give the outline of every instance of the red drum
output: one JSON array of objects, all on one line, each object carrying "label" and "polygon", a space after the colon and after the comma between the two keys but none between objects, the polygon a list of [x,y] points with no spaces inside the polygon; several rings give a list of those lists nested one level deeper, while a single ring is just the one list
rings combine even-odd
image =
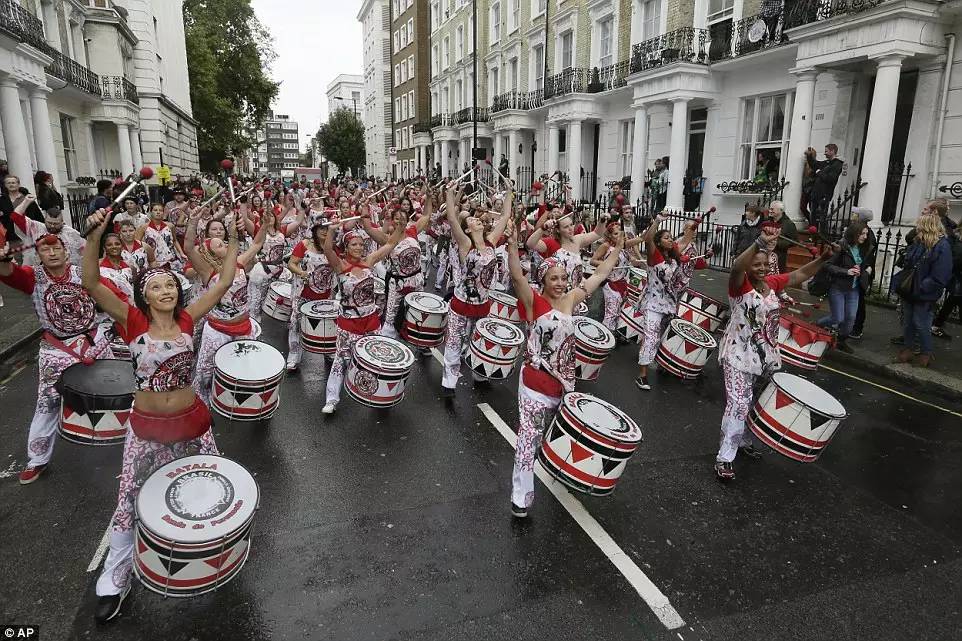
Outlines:
[{"label": "red drum", "polygon": [[696,325],[709,332],[716,332],[723,326],[728,317],[729,311],[728,305],[689,288],[682,292],[679,302],[678,317]]},{"label": "red drum", "polygon": [[513,370],[522,346],[525,340],[523,332],[515,325],[506,321],[485,316],[477,321],[465,359],[469,367],[478,375],[485,378],[499,380],[507,378]]},{"label": "red drum", "polygon": [[647,273],[645,269],[634,267],[629,267],[626,278],[627,282],[627,287],[625,297],[626,302],[636,303],[646,288],[647,282]]},{"label": "red drum", "polygon": [[62,397],[59,431],[62,438],[77,443],[87,445],[111,445],[124,443],[129,426],[129,418],[133,404],[135,385],[133,370],[129,362],[111,359],[97,360],[91,365],[77,363],[64,370],[56,386]]},{"label": "red drum", "polygon": [[443,343],[449,312],[449,305],[441,296],[424,292],[411,292],[405,296],[406,312],[404,325],[401,330],[402,337],[411,344],[420,347],[434,347]]},{"label": "red drum", "polygon": [[605,361],[616,344],[615,336],[602,324],[592,319],[585,317],[578,317],[574,319],[575,339],[575,368],[576,378],[580,380],[596,380]]},{"label": "red drum", "polygon": [[627,304],[623,306],[616,324],[616,332],[624,338],[639,343],[644,332],[644,311],[635,309],[634,304]]},{"label": "red drum", "polygon": [[748,418],[748,424],[753,433],[763,442],[784,456],[800,462],[814,462],[831,440],[840,424],[848,416],[843,405],[834,397],[809,381],[794,375],[783,372],[775,372],[771,381],[758,398]]},{"label": "red drum", "polygon": [[262,305],[262,312],[278,321],[285,322],[289,321],[292,311],[292,287],[290,283],[278,281],[274,281],[270,286],[267,294]]},{"label": "red drum", "polygon": [[285,369],[285,359],[279,351],[266,343],[248,339],[228,342],[218,349],[214,356],[215,368],[210,407],[226,418],[242,421],[257,421],[270,418],[278,407],[280,398],[279,388]]},{"label": "red drum", "polygon": [[408,347],[399,341],[379,335],[365,335],[355,343],[344,381],[344,386],[349,395],[358,402],[369,407],[384,408],[394,406],[403,400],[406,382],[414,362],[414,354]]},{"label": "red drum", "polygon": [[683,379],[694,379],[700,375],[711,354],[717,348],[717,341],[706,331],[687,321],[676,318],[671,320],[667,330],[663,336],[655,359],[662,369]]},{"label": "red drum", "polygon": [[312,353],[327,354],[334,354],[336,350],[336,338],[337,334],[336,319],[340,310],[340,303],[333,300],[317,300],[303,303],[299,308],[300,318],[300,330],[301,344],[305,350]]},{"label": "red drum", "polygon": [[489,296],[491,303],[489,314],[490,317],[496,318],[519,325],[522,321],[518,307],[518,303],[517,298],[506,293],[495,291],[490,291]]},{"label": "red drum", "polygon": [[779,320],[779,351],[783,361],[800,368],[810,370],[815,370],[823,354],[836,343],[834,336],[830,331],[790,315],[782,314]]},{"label": "red drum", "polygon": [[197,455],[177,459],[157,469],[145,481],[136,501],[137,518],[135,535],[134,570],[145,587],[164,596],[189,597],[215,590],[237,576],[248,557],[255,514],[259,506],[259,489],[252,475],[237,462],[215,455]]},{"label": "red drum", "polygon": [[548,429],[539,452],[539,459],[546,470],[560,482],[583,493],[594,495],[607,495],[613,491],[629,460],[642,441],[642,434],[637,424],[626,414],[606,401],[581,392],[571,392],[564,395],[557,413]]}]

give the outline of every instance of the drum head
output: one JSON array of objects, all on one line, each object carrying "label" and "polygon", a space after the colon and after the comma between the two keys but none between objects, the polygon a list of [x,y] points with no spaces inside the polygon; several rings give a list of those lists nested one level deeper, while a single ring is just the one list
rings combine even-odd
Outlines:
[{"label": "drum head", "polygon": [[336,318],[340,309],[340,303],[334,300],[317,300],[303,303],[300,307],[300,314],[316,318]]},{"label": "drum head", "polygon": [[175,460],[157,469],[145,482],[137,499],[136,513],[143,525],[157,536],[180,543],[196,543],[217,540],[237,530],[253,517],[259,502],[259,489],[252,475],[241,465],[224,457],[209,455],[196,455]]},{"label": "drum head", "polygon": [[514,307],[517,307],[518,302],[516,297],[510,295],[499,291],[489,291],[489,298],[496,301],[500,302],[500,303]]},{"label": "drum head", "polygon": [[671,329],[677,334],[686,340],[700,347],[714,349],[717,345],[716,340],[705,330],[683,319],[676,318],[671,320],[670,325]]},{"label": "drum head", "polygon": [[447,313],[449,309],[448,303],[440,296],[434,294],[423,292],[411,292],[405,296],[405,303],[410,307],[426,313],[438,314]]},{"label": "drum head", "polygon": [[371,366],[371,368],[380,371],[394,371],[403,372],[409,370],[414,364],[414,354],[408,347],[399,341],[390,338],[377,335],[369,335],[363,337],[356,342],[354,348],[354,356],[360,361]]},{"label": "drum head", "polygon": [[135,390],[134,372],[129,361],[106,359],[100,359],[89,365],[77,363],[64,370],[61,376],[58,389],[62,392],[72,392],[83,396],[104,398],[126,396],[132,395]]},{"label": "drum head", "polygon": [[815,411],[829,417],[842,419],[846,417],[847,413],[843,405],[833,396],[818,386],[805,379],[795,375],[784,372],[778,372],[773,375],[772,379],[776,386],[786,394],[795,400],[800,402]]},{"label": "drum head", "polygon": [[642,434],[637,424],[626,414],[611,404],[594,396],[579,392],[571,392],[564,395],[562,402],[563,409],[580,423],[597,433],[617,441],[629,443],[636,443],[642,441]]},{"label": "drum head", "polygon": [[513,324],[503,320],[489,317],[485,317],[478,320],[475,326],[476,331],[484,338],[490,341],[503,346],[512,346],[521,345],[524,341],[524,335],[520,329]]},{"label": "drum head", "polygon": [[292,294],[292,287],[290,283],[276,281],[270,285],[270,289],[277,295],[281,297],[287,298],[291,298]]},{"label": "drum head", "polygon": [[616,341],[614,335],[602,324],[592,319],[582,316],[574,319],[574,328],[576,339],[597,348],[608,350],[613,349]]},{"label": "drum head", "polygon": [[285,361],[283,356],[277,349],[266,343],[254,340],[246,339],[227,343],[218,349],[214,357],[215,368],[234,380],[255,382],[269,379],[284,371]]}]

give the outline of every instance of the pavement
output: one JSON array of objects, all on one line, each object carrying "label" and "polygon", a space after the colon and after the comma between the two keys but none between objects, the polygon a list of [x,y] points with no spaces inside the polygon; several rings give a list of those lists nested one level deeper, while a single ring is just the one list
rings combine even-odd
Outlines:
[{"label": "pavement", "polygon": [[[737,459],[735,482],[720,485],[711,472],[725,397],[718,365],[713,357],[700,380],[683,382],[655,369],[650,393],[632,386],[637,348],[622,345],[609,357],[597,382],[578,383],[581,390],[607,399],[638,421],[645,436],[613,495],[604,498],[570,494],[554,481],[536,483],[536,502],[527,521],[512,520],[508,510],[513,451],[497,424],[517,425],[516,378],[478,388],[462,378],[455,400],[445,403],[437,395],[442,366],[431,356],[415,362],[404,401],[392,410],[369,410],[345,396],[332,418],[320,414],[325,376],[322,358],[307,354],[301,372],[283,380],[280,410],[267,425],[215,421],[215,436],[222,453],[249,468],[260,486],[261,500],[249,560],[236,579],[215,592],[188,599],[165,599],[136,584],[121,617],[109,626],[97,626],[92,618],[102,539],[115,506],[121,447],[86,447],[58,440],[50,470],[31,486],[17,485],[36,387],[36,364],[28,360],[0,382],[0,564],[8,580],[0,583],[0,622],[40,624],[43,639],[177,641],[292,639],[536,640],[553,639],[749,640],[933,640],[962,639],[962,401],[908,388],[906,397],[834,365],[805,376],[841,400],[849,416],[817,463],[803,465],[769,452],[759,461]],[[264,340],[284,350],[286,327],[266,318]]]}]

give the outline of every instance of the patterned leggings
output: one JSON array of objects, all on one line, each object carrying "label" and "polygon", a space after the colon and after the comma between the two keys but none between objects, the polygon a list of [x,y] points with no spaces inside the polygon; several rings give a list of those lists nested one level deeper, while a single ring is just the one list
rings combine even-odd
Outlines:
[{"label": "patterned leggings", "polygon": [[604,314],[603,323],[605,327],[614,332],[616,328],[621,309],[623,305],[623,298],[622,294],[614,290],[606,283],[603,289],[604,301]]},{"label": "patterned leggings", "polygon": [[347,366],[352,354],[355,343],[366,334],[356,334],[338,327],[337,329],[336,350],[326,384],[326,403],[338,403],[340,399],[342,384]]},{"label": "patterned leggings", "polygon": [[386,301],[386,309],[383,319],[383,323],[379,333],[384,336],[395,339],[399,338],[395,324],[395,320],[405,296],[409,293],[423,290],[424,280],[422,273],[399,281],[392,278],[388,280],[388,289]]},{"label": "patterned leggings", "polygon": [[120,594],[129,583],[133,560],[135,508],[140,489],[153,472],[170,462],[177,459],[198,454],[219,454],[212,433],[209,428],[203,435],[193,440],[168,444],[140,439],[132,430],[128,431],[124,447],[118,504],[112,520],[109,551],[96,585],[96,594],[100,596]]},{"label": "patterned leggings", "polygon": [[460,377],[461,359],[466,340],[471,336],[477,319],[463,316],[453,311],[449,312],[445,341],[443,364],[442,386],[451,389],[455,388]]},{"label": "patterned leggings", "polygon": [[654,358],[660,344],[662,335],[670,319],[667,314],[646,309],[644,319],[644,329],[641,339],[641,344],[639,349],[638,364],[644,366],[650,365]]},{"label": "patterned leggings", "polygon": [[200,346],[197,352],[197,361],[192,386],[195,392],[204,403],[209,407],[214,369],[215,371],[214,356],[218,349],[226,343],[251,337],[250,333],[234,336],[223,333],[213,328],[209,323],[204,325]]},{"label": "patterned leggings", "polygon": [[757,376],[734,368],[727,361],[722,360],[722,366],[726,395],[726,405],[722,420],[721,427],[720,445],[716,460],[723,462],[732,462],[735,458],[739,446],[752,444],[751,434],[746,429],[746,420],[753,402],[754,393],[753,389]]},{"label": "patterned leggings", "polygon": [[519,381],[518,401],[519,411],[519,422],[512,479],[511,502],[518,506],[525,508],[530,507],[534,499],[534,463],[542,438],[545,426],[561,402],[561,398],[551,397],[532,390]]}]

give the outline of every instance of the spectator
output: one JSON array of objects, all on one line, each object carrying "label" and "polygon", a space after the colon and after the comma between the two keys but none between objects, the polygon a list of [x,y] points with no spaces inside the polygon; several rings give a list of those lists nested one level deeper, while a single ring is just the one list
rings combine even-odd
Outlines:
[{"label": "spectator", "polygon": [[749,205],[745,210],[741,223],[736,231],[734,247],[731,253],[732,257],[740,256],[759,237],[761,229],[759,224],[762,218],[760,209],[753,205]]},{"label": "spectator", "polygon": [[[8,173],[3,179],[3,192],[0,196],[0,216],[7,238],[12,239],[11,242],[15,242],[19,237],[16,233],[10,215],[23,197],[29,194],[29,191],[21,186],[19,178]],[[43,213],[34,201],[27,206],[24,216],[38,222],[43,222]]]},{"label": "spectator", "polygon": [[789,248],[792,244],[790,241],[798,239],[798,231],[794,222],[785,214],[784,203],[781,201],[773,201],[769,206],[769,218],[773,221],[778,223],[781,229],[780,236],[777,242],[775,252],[778,262],[778,273],[783,273],[787,272],[787,257]]},{"label": "spectator", "polygon": [[106,208],[110,205],[112,198],[112,191],[113,185],[112,181],[106,179],[102,179],[97,181],[96,185],[97,193],[95,197],[88,203],[88,214],[92,214],[102,208]]},{"label": "spectator", "polygon": [[64,208],[64,201],[62,196],[53,186],[53,175],[41,170],[36,172],[34,177],[37,199],[37,203],[42,211],[48,211],[53,208],[62,212]]},{"label": "spectator", "polygon": [[509,179],[509,162],[506,155],[502,154],[501,159],[499,163],[499,171],[505,179]]},{"label": "spectator", "polygon": [[861,339],[865,320],[865,296],[870,287],[874,277],[878,245],[877,238],[874,232],[868,224],[873,218],[873,213],[870,209],[854,207],[852,210],[853,220],[865,224],[868,231],[868,249],[862,252],[862,274],[859,280],[859,295],[858,308],[852,330],[848,338],[855,340]]},{"label": "spectator", "polygon": [[931,329],[932,335],[946,339],[951,339],[950,335],[944,331],[943,326],[955,309],[962,309],[962,242],[959,238],[959,230],[957,228],[947,233],[946,237],[950,244],[953,268],[951,279],[947,287],[947,295],[936,317]]},{"label": "spectator", "polygon": [[837,157],[838,149],[835,144],[831,143],[824,148],[825,160],[817,162],[815,149],[810,147],[805,151],[806,161],[814,174],[810,187],[808,199],[810,213],[809,224],[823,229],[827,218],[827,214],[836,185],[844,167],[844,163]]},{"label": "spectator", "polygon": [[8,162],[4,159],[0,159],[0,181],[6,178],[9,173]]},{"label": "spectator", "polygon": [[931,331],[934,302],[941,297],[952,275],[952,260],[950,243],[946,238],[945,229],[937,215],[923,213],[917,220],[913,242],[906,252],[903,263],[903,269],[892,277],[891,289],[899,295],[902,304],[903,346],[896,359],[903,364],[913,359],[912,346],[918,341],[921,350],[914,360],[915,365],[926,367],[934,360]]},{"label": "spectator", "polygon": [[825,265],[831,277],[829,290],[830,314],[818,320],[817,324],[823,327],[834,327],[837,333],[837,349],[850,354],[852,350],[847,341],[853,328],[858,308],[861,289],[861,281],[864,274],[863,267],[864,259],[873,249],[870,244],[868,227],[863,222],[854,222],[846,230],[840,248]]},{"label": "spectator", "polygon": [[654,170],[649,179],[649,188],[653,205],[652,210],[655,214],[660,213],[665,207],[667,199],[667,195],[669,176],[669,156],[655,159]]}]

